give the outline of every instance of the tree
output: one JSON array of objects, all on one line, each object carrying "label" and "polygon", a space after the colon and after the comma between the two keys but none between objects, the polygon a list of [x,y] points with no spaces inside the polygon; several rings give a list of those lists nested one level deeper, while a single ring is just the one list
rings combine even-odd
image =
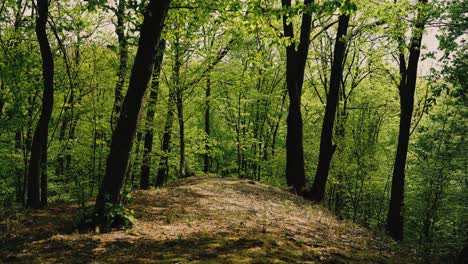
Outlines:
[{"label": "tree", "polygon": [[[299,43],[296,51],[294,40],[294,28],[292,23],[287,15],[283,15],[283,24],[284,36],[290,39],[291,43],[286,48],[286,80],[289,97],[289,105],[287,121],[286,158],[286,172],[287,184],[293,188],[295,192],[302,192],[306,182],[305,175],[303,141],[303,127],[301,109],[301,102],[302,88],[304,80],[304,73],[309,47],[312,16],[307,8],[311,6],[313,0],[304,0],[304,5],[305,9],[302,18]],[[291,9],[291,0],[282,0],[282,7],[286,9]]]},{"label": "tree", "polygon": [[403,217],[402,210],[404,203],[405,173],[406,164],[410,133],[414,104],[414,97],[416,85],[418,64],[420,55],[423,32],[427,18],[426,14],[424,14],[424,9],[428,1],[426,0],[419,0],[418,12],[409,47],[409,56],[407,65],[402,45],[400,45],[399,63],[400,67],[400,83],[399,87],[400,103],[400,120],[398,142],[393,172],[392,181],[391,193],[387,219],[387,230],[394,239],[401,241],[403,238]]},{"label": "tree", "polygon": [[111,206],[118,206],[121,201],[121,191],[124,181],[125,174],[128,167],[129,156],[136,131],[139,113],[141,108],[143,98],[146,91],[152,73],[157,44],[159,43],[162,30],[164,25],[164,21],[169,7],[170,0],[165,0],[161,1],[151,0],[148,4],[140,31],[140,36],[138,48],[133,67],[128,90],[122,105],[122,109],[115,129],[112,135],[111,147],[106,166],[106,172],[101,184],[95,205],[96,219],[98,225],[106,225],[111,224],[112,219],[108,219],[109,202]]},{"label": "tree", "polygon": [[175,106],[174,99],[174,89],[169,86],[169,93],[167,101],[168,101],[167,106],[167,111],[166,118],[162,140],[161,151],[162,152],[158,168],[158,171],[155,183],[155,187],[162,187],[168,178],[169,166],[169,158],[171,138],[173,121]]},{"label": "tree", "polygon": [[27,203],[27,207],[36,208],[47,205],[47,150],[49,122],[52,114],[54,98],[54,61],[50,45],[48,40],[46,27],[49,11],[49,2],[46,0],[37,0],[36,34],[40,48],[42,60],[42,71],[44,86],[42,101],[42,108],[40,117],[35,130],[32,143],[28,182]]},{"label": "tree", "polygon": [[[344,10],[339,19],[332,64],[330,78],[330,82],[322,128],[321,135],[319,158],[317,169],[313,185],[310,194],[307,195],[310,199],[318,202],[322,201],[325,193],[325,188],[328,177],[331,159],[336,148],[332,141],[334,124],[339,97],[339,93],[343,70],[343,63],[345,59],[346,42],[346,38],[350,16],[349,10]],[[350,1],[344,1],[342,5],[350,4]]]},{"label": "tree", "polygon": [[117,23],[115,27],[115,32],[118,38],[119,56],[119,66],[117,75],[118,79],[116,83],[115,88],[114,102],[111,117],[111,129],[115,126],[114,122],[116,122],[118,117],[120,113],[123,96],[122,95],[125,82],[127,74],[128,64],[128,42],[127,37],[125,32],[126,28],[125,22],[126,10],[126,0],[119,0],[117,5],[117,9],[113,10],[117,19]]},{"label": "tree", "polygon": [[209,73],[206,80],[205,96],[206,104],[206,106],[204,116],[204,130],[206,135],[205,144],[205,152],[206,152],[203,156],[204,163],[204,167],[203,169],[204,173],[208,173],[210,170],[210,149],[208,141],[211,133],[210,132],[210,110],[211,84],[211,79]]},{"label": "tree", "polygon": [[144,141],[144,146],[142,162],[141,170],[141,174],[140,189],[148,189],[150,185],[150,179],[151,157],[153,147],[154,125],[154,120],[155,110],[157,99],[159,92],[159,79],[164,55],[165,45],[165,40],[161,40],[159,44],[158,44],[156,56],[154,60],[153,73],[151,84],[151,88],[149,97],[146,108],[147,108],[146,117]]}]

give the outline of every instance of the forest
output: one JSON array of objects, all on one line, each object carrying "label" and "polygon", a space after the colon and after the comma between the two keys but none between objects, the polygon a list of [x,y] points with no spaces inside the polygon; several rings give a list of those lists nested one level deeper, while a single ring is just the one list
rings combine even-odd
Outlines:
[{"label": "forest", "polygon": [[[43,212],[63,222],[66,213],[80,232],[110,233],[144,224],[137,207],[154,196],[155,203],[166,201],[175,208],[174,197],[205,199],[201,193],[219,196],[219,203],[228,203],[261,193],[245,210],[263,210],[253,205],[279,190],[273,201],[284,206],[280,197],[322,210],[339,223],[363,229],[386,238],[421,263],[468,263],[468,156],[466,142],[468,109],[467,0],[315,0],[31,0],[0,0],[0,262],[14,262],[2,248],[14,251],[27,245],[12,232],[13,221],[21,221]],[[291,258],[273,253],[255,257],[250,261],[215,259],[213,263],[270,263],[281,260],[285,263],[317,263]],[[350,260],[325,260],[314,255],[318,263],[354,263]],[[188,217],[193,204],[186,203],[177,217]],[[231,188],[241,188],[245,196],[231,196]],[[172,213],[159,220],[173,225]],[[260,235],[267,235],[269,226],[263,223]],[[182,233],[174,237],[178,244],[186,237]],[[49,259],[31,263],[64,263]],[[298,209],[299,218],[310,209]],[[212,255],[200,254],[201,263]],[[306,252],[301,241],[298,252]],[[155,263],[130,260],[126,263]],[[359,263],[388,263],[374,260]],[[187,263],[174,260],[160,263]],[[37,225],[32,219],[28,226]],[[101,263],[120,263],[107,260]]]}]

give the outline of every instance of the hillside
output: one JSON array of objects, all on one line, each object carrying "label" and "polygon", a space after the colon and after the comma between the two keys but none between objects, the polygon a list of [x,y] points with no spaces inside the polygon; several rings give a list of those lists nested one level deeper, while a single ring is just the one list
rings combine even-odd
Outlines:
[{"label": "hillside", "polygon": [[251,181],[215,178],[204,178],[196,177],[175,182],[159,190],[139,191],[135,193],[135,202],[132,206],[138,220],[134,228],[127,230],[118,230],[104,234],[87,233],[81,234],[71,228],[78,207],[72,205],[56,207],[34,212],[26,212],[7,217],[0,221],[0,262],[9,263],[412,263],[411,258],[390,246],[386,241],[355,225],[338,221],[325,210],[279,189]]}]

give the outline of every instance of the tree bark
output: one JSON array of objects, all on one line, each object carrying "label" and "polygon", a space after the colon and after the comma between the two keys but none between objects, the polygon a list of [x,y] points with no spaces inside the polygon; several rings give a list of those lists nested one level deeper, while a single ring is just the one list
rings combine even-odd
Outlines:
[{"label": "tree bark", "polygon": [[[414,30],[413,31],[409,51],[409,56],[407,69],[405,66],[404,59],[404,55],[400,53],[400,69],[401,81],[399,89],[400,97],[400,119],[398,143],[397,148],[392,179],[391,195],[387,219],[387,224],[386,228],[389,233],[394,239],[399,241],[403,240],[403,225],[404,221],[402,211],[404,204],[405,173],[406,161],[410,135],[411,123],[414,105],[414,98],[417,76],[417,71],[419,59],[423,32],[426,21],[426,19],[419,9]],[[427,5],[427,0],[419,0],[418,4]]]},{"label": "tree bark", "polygon": [[168,176],[169,166],[168,162],[170,150],[170,145],[172,129],[173,118],[174,112],[174,90],[169,87],[168,104],[168,108],[165,126],[164,129],[163,140],[161,148],[162,153],[158,169],[158,172],[155,184],[155,187],[162,187],[167,180]]},{"label": "tree bark", "polygon": [[3,97],[3,93],[5,90],[5,84],[1,78],[0,81],[0,118],[2,117],[4,105],[5,105],[5,99]]},{"label": "tree bark", "polygon": [[154,122],[155,110],[159,92],[159,78],[162,66],[163,59],[165,47],[165,41],[161,40],[158,46],[156,55],[154,61],[151,89],[149,97],[149,101],[147,103],[146,124],[144,139],[144,146],[142,162],[141,170],[140,187],[142,189],[149,189],[150,185],[150,177],[151,159],[151,155],[153,147],[154,129]]},{"label": "tree bark", "polygon": [[[16,201],[20,203],[21,203],[23,199],[22,194],[23,194],[22,185],[23,169],[19,165],[16,169],[16,184],[15,188],[16,192]],[[19,155],[21,155],[23,147],[22,137],[22,133],[20,129],[15,130],[15,152]]]},{"label": "tree bark", "polygon": [[337,146],[332,143],[333,130],[339,96],[339,92],[343,69],[343,63],[345,59],[346,40],[344,38],[346,37],[349,21],[349,14],[343,12],[339,18],[338,27],[334,50],[334,56],[331,69],[330,84],[323,123],[322,127],[320,148],[318,165],[313,185],[310,194],[307,195],[311,200],[319,202],[323,200],[325,191],[326,183],[328,177],[331,158]]},{"label": "tree bark", "polygon": [[[301,109],[301,98],[305,67],[310,43],[311,22],[312,18],[310,14],[304,12],[302,19],[300,40],[297,51],[294,43],[290,44],[286,49],[287,58],[286,65],[286,79],[289,96],[289,108],[287,120],[287,127],[286,150],[287,154],[286,167],[286,172],[287,184],[292,187],[295,192],[300,193],[306,184],[304,162],[303,139],[303,127]],[[288,17],[283,15],[283,25],[285,37],[294,38],[294,31],[292,22],[288,22]],[[282,0],[282,4],[283,8],[291,8],[291,0]],[[312,5],[312,0],[304,0],[305,7]]]},{"label": "tree bark", "polygon": [[125,34],[126,27],[125,26],[125,20],[126,0],[120,0],[118,4],[117,10],[115,14],[117,18],[117,23],[115,31],[117,35],[118,39],[119,49],[119,68],[117,74],[118,79],[115,87],[115,91],[113,108],[111,116],[111,128],[114,129],[115,127],[115,122],[116,122],[121,110],[121,106],[123,97],[122,93],[125,83],[128,66],[128,43],[127,38]]},{"label": "tree bark", "polygon": [[139,114],[152,72],[156,47],[159,42],[170,0],[151,0],[148,5],[146,10],[140,32],[140,38],[127,93],[123,102],[120,116],[112,135],[111,145],[106,167],[106,172],[100,187],[95,206],[95,210],[97,217],[97,224],[101,225],[105,225],[109,224],[106,213],[108,209],[108,204],[117,205],[121,203],[121,191],[129,161],[129,157],[134,137],[136,132]]},{"label": "tree bark", "polygon": [[[39,43],[42,60],[42,68],[44,87],[42,99],[42,108],[39,120],[36,127],[33,138],[29,168],[27,200],[27,206],[31,208],[36,208],[47,204],[47,180],[45,171],[41,171],[47,169],[43,166],[47,161],[47,153],[48,129],[53,107],[54,95],[54,64],[53,57],[47,36],[46,27],[49,10],[48,11],[49,2],[46,0],[37,0],[37,7],[38,15],[36,19],[36,25],[35,29],[37,38]],[[40,189],[41,185],[43,186],[42,195]],[[42,175],[42,180],[40,179]]]},{"label": "tree bark", "polygon": [[[125,188],[125,184],[129,184],[130,182],[131,186],[133,186],[136,178],[136,173],[138,166],[139,161],[140,151],[141,142],[143,135],[141,131],[137,131],[136,134],[136,139],[135,141],[132,145],[131,150],[133,154],[129,156],[129,163],[128,167],[126,171],[125,178],[126,180],[124,184],[124,188]],[[141,119],[141,115],[137,118],[139,118],[138,123],[139,124]],[[144,106],[141,107],[144,108]]]},{"label": "tree bark", "polygon": [[185,149],[185,124],[184,119],[183,98],[183,91],[181,88],[177,88],[176,95],[176,99],[177,113],[179,128],[179,142],[180,146],[179,159],[179,177],[183,177],[182,178],[186,177],[186,170]]},{"label": "tree bark", "polygon": [[209,74],[206,81],[205,98],[206,105],[205,112],[205,143],[205,154],[203,155],[204,163],[204,173],[208,173],[210,169],[210,148],[209,144],[210,132],[210,109],[211,87],[211,79]]}]

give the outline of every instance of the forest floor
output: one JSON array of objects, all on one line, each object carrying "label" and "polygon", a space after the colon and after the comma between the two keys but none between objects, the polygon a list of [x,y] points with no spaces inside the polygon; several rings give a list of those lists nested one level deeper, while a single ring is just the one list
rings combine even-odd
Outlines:
[{"label": "forest floor", "polygon": [[336,220],[329,212],[317,205],[313,205],[294,195],[276,188],[252,181],[202,177],[195,177],[177,181],[161,189],[135,192],[135,201],[133,205],[137,222],[133,228],[101,234],[93,233],[79,233],[73,229],[73,223],[78,211],[78,206],[69,204],[36,211],[23,211],[0,219],[0,263],[221,263],[417,263],[416,259],[398,249],[395,243],[387,238],[377,236],[354,224]]}]

